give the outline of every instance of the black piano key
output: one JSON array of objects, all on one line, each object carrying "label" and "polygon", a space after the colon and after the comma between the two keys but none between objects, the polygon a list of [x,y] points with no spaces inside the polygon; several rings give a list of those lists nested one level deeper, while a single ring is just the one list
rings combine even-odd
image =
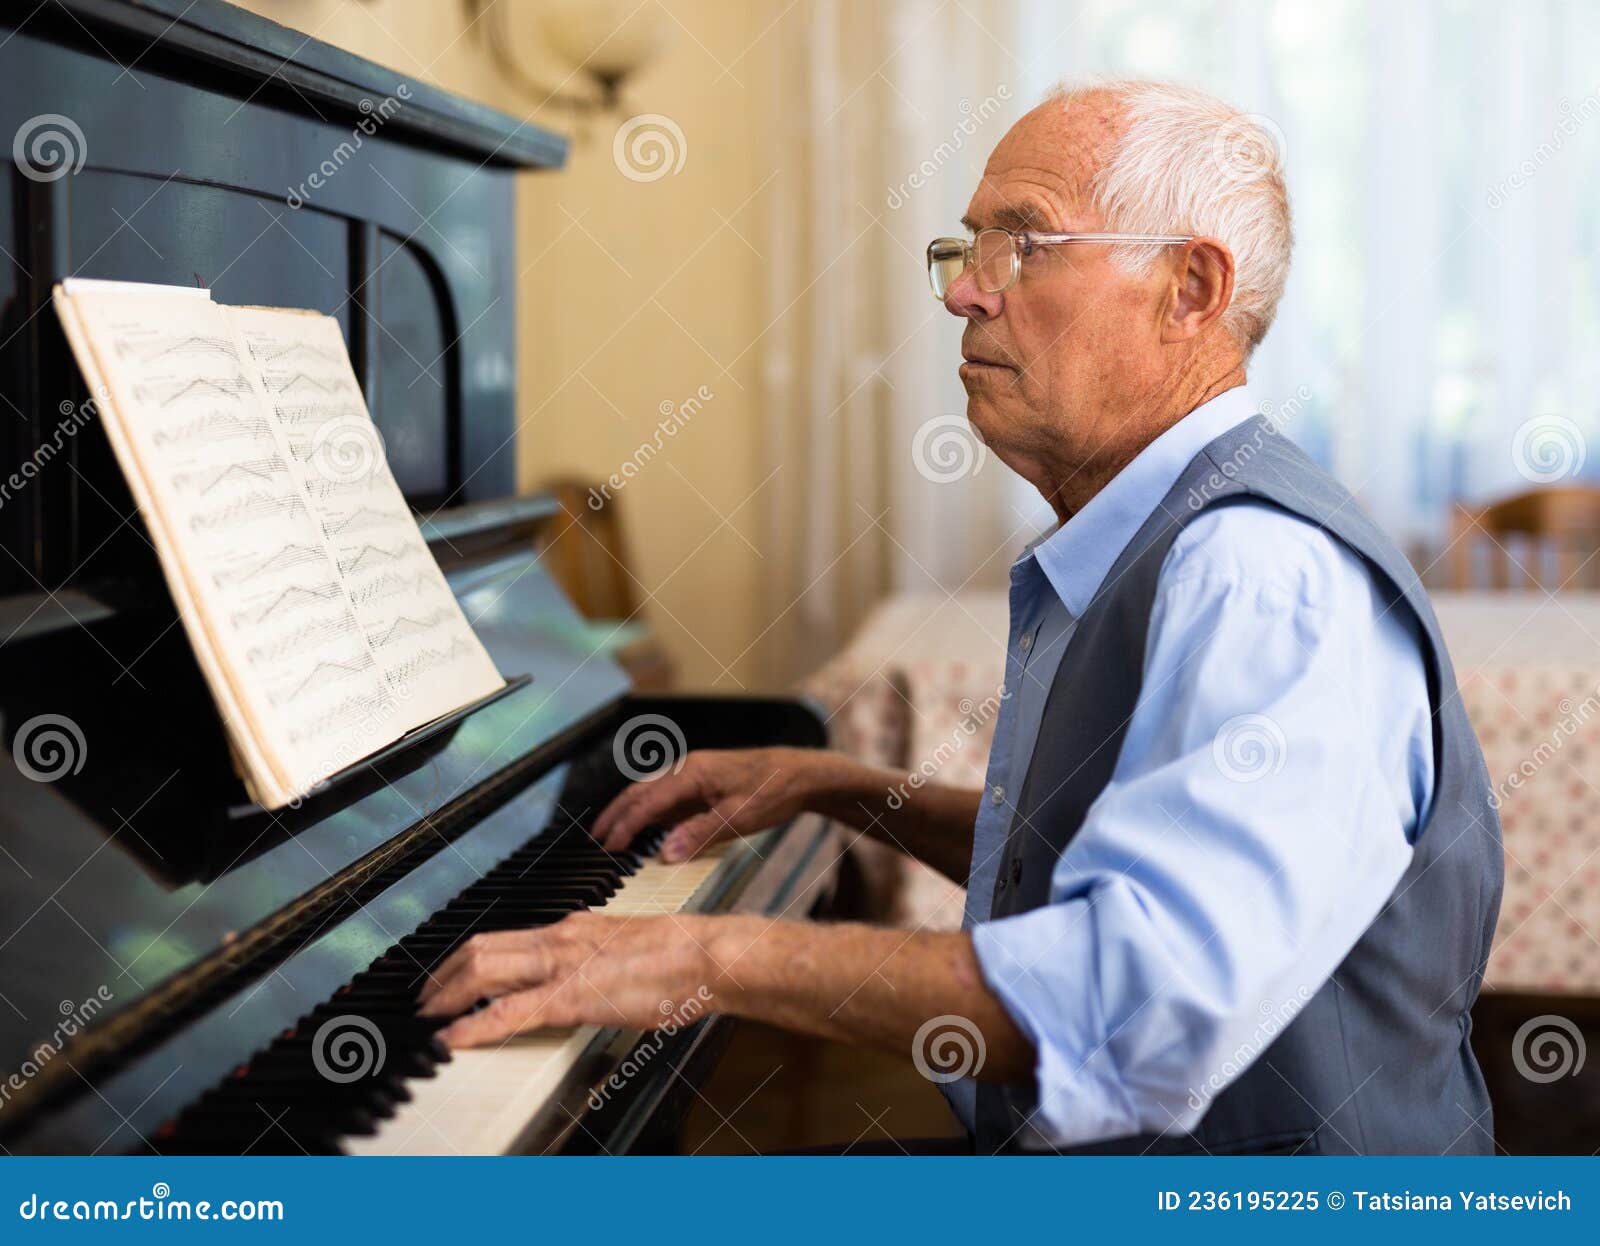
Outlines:
[{"label": "black piano key", "polygon": [[486,900],[453,902],[440,911],[423,929],[437,931],[443,922],[459,917],[514,911],[527,914],[534,919],[542,918],[554,922],[583,906],[572,903],[554,903],[543,898],[525,899],[514,897],[500,897]]},{"label": "black piano key", "polygon": [[578,907],[596,904],[608,897],[610,891],[602,884],[582,885],[544,883],[519,887],[493,887],[466,891],[457,898],[458,902],[472,903],[515,896],[525,898],[530,901],[542,901],[552,904],[569,904]]},{"label": "black piano key", "polygon": [[[304,1087],[304,1070],[298,1067],[259,1065],[253,1063],[241,1078],[247,1078],[251,1088]],[[370,1091],[395,1103],[410,1101],[413,1097],[404,1076],[387,1069],[372,1076]]]},{"label": "black piano key", "polygon": [[307,1099],[302,1088],[281,1094],[264,1087],[262,1092],[247,1099],[229,1098],[202,1099],[182,1126],[179,1133],[201,1136],[241,1135],[247,1140],[277,1127],[293,1138],[301,1131],[312,1137],[348,1135],[369,1135],[376,1132],[378,1117],[369,1109],[358,1104],[332,1100],[321,1102]]},{"label": "black piano key", "polygon": [[476,909],[448,910],[429,928],[434,932],[431,937],[482,928],[534,927],[553,924],[577,910],[569,908],[552,910],[549,906],[527,906],[512,904],[503,904]]},{"label": "black piano key", "polygon": [[[329,1006],[338,1010],[356,1012],[364,1016],[387,1013],[398,1013],[408,1005],[402,993],[403,983],[390,986],[375,986],[342,990]],[[418,980],[425,980],[425,976],[420,976]]]}]

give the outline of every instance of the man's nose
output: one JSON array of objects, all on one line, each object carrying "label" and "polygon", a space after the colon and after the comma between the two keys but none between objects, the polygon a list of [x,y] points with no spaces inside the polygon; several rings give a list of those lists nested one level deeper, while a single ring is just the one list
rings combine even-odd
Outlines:
[{"label": "man's nose", "polygon": [[950,313],[961,318],[979,321],[986,321],[999,315],[1003,304],[1003,294],[982,291],[977,282],[974,268],[967,267],[947,289],[943,302]]}]

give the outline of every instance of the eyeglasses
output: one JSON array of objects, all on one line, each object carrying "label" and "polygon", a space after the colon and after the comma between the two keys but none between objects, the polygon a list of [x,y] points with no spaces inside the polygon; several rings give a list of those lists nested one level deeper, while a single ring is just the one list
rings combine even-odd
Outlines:
[{"label": "eyeglasses", "polygon": [[1119,243],[1153,245],[1179,245],[1193,240],[1195,236],[1115,233],[1038,233],[993,227],[978,231],[972,240],[948,237],[935,239],[927,248],[928,274],[935,297],[943,301],[951,287],[969,267],[975,268],[978,288],[987,293],[999,293],[1013,285],[1020,275],[1021,259],[1037,247],[1085,243]]}]

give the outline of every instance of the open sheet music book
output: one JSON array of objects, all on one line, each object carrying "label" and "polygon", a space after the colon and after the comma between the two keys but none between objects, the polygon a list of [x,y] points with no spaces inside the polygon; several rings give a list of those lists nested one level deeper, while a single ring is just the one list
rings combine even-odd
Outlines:
[{"label": "open sheet music book", "polygon": [[391,474],[335,319],[314,312],[221,305],[201,289],[71,279],[55,287],[53,300],[148,531],[202,670],[219,707],[237,769],[254,801],[278,809],[331,775],[434,719],[493,692],[504,683],[458,605]]}]

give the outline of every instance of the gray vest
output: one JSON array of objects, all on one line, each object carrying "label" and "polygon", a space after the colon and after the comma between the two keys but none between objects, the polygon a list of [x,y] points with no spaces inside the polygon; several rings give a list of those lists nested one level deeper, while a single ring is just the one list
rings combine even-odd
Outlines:
[{"label": "gray vest", "polygon": [[[1121,554],[1079,621],[1054,679],[995,885],[992,915],[998,919],[1046,904],[1052,870],[1113,773],[1127,724],[1140,696],[1148,624],[1163,560],[1179,532],[1201,512],[1247,499],[1266,501],[1317,525],[1363,558],[1392,608],[1411,611],[1420,626],[1433,719],[1434,797],[1415,838],[1414,858],[1387,905],[1324,986],[1289,1020],[1245,1071],[1213,1097],[1194,1133],[1126,1138],[1081,1150],[1114,1153],[1491,1153],[1492,1123],[1485,1086],[1469,1042],[1471,1008],[1477,996],[1498,913],[1504,875],[1500,830],[1479,745],[1462,706],[1448,654],[1424,591],[1407,561],[1347,492],[1261,416],[1216,438],[1194,458]],[[1028,1134],[1020,1128],[1037,1101],[1034,1085],[978,1086],[975,1144],[980,1153],[1018,1149]]]}]

